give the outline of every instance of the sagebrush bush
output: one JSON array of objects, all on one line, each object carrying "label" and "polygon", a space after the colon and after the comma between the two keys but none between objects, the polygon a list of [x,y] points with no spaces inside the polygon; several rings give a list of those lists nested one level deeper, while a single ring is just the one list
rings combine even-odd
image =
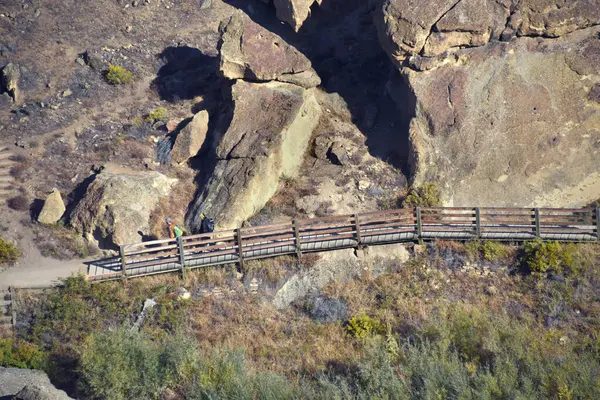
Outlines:
[{"label": "sagebrush bush", "polygon": [[552,241],[546,242],[538,239],[534,241],[524,243],[522,247],[522,261],[524,265],[530,272],[538,274],[544,274],[548,273],[559,274],[565,273],[575,275],[579,274],[581,265],[576,245],[572,243],[561,243]]},{"label": "sagebrush bush", "polygon": [[113,85],[117,85],[126,84],[132,83],[134,78],[132,72],[121,66],[117,65],[111,65],[108,70],[106,74],[106,78],[109,83]]},{"label": "sagebrush bush", "polygon": [[4,339],[0,339],[0,366],[4,367],[13,368],[38,369],[42,368],[45,365],[46,355],[37,345],[20,340],[16,340],[11,338],[6,338]]},{"label": "sagebrush bush", "polygon": [[20,252],[16,245],[1,238],[0,239],[0,264],[10,264],[16,262],[20,256]]},{"label": "sagebrush bush", "polygon": [[346,332],[350,335],[356,338],[363,339],[377,334],[381,335],[386,333],[386,327],[382,322],[375,318],[369,316],[365,314],[360,314],[351,318],[346,325]]},{"label": "sagebrush bush", "polygon": [[491,241],[485,241],[473,240],[475,241],[470,241],[465,244],[464,248],[467,255],[471,260],[480,260],[482,259],[489,262],[496,263],[501,261],[507,257],[510,253],[509,248],[505,245],[499,242]]},{"label": "sagebrush bush", "polygon": [[419,187],[411,187],[408,192],[402,203],[402,208],[423,207],[436,207],[442,205],[440,191],[437,185],[433,183],[426,183]]},{"label": "sagebrush bush", "polygon": [[18,211],[25,211],[29,210],[30,202],[28,198],[26,196],[22,195],[18,195],[16,196],[11,198],[7,200],[7,205],[12,209]]},{"label": "sagebrush bush", "polygon": [[167,109],[163,107],[158,107],[150,112],[146,118],[146,121],[152,124],[158,121],[166,120],[168,118],[169,114]]}]

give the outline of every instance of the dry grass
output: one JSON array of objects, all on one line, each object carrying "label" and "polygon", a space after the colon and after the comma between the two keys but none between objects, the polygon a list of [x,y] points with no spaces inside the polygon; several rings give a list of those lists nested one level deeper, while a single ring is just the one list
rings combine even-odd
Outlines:
[{"label": "dry grass", "polygon": [[355,351],[348,341],[341,326],[332,324],[318,325],[307,317],[292,310],[280,313],[269,303],[259,302],[250,296],[234,299],[208,299],[192,306],[192,328],[196,335],[202,349],[225,348],[240,348],[244,350],[253,364],[262,369],[283,372],[291,376],[298,373],[315,372],[333,364],[346,364],[356,356]]}]

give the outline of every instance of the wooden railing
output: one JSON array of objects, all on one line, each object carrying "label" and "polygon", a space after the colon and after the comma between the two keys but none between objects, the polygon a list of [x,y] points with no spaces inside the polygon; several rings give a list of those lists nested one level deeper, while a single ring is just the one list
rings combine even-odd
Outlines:
[{"label": "wooden railing", "polygon": [[564,241],[598,241],[600,236],[600,209],[502,208],[466,208],[460,207],[402,209],[351,215],[309,219],[298,219],[282,223],[187,236],[176,239],[159,240],[120,246],[120,256],[89,263],[87,279],[94,282],[180,271],[184,275],[187,268],[195,268],[235,263],[243,265],[245,261],[291,254],[295,254],[300,257],[303,253],[318,252],[383,244],[429,240],[470,240],[479,239],[517,242],[537,239]]}]

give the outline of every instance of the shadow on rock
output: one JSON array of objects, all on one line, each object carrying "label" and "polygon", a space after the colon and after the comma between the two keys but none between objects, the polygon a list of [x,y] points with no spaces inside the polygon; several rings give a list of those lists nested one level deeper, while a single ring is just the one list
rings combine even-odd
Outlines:
[{"label": "shadow on rock", "polygon": [[322,81],[321,88],[330,93],[338,93],[346,102],[351,113],[353,122],[366,136],[368,149],[371,155],[386,161],[407,174],[409,141],[408,137],[409,123],[414,114],[414,96],[380,45],[377,32],[372,15],[373,8],[365,0],[329,0],[320,6],[314,5],[311,9],[311,15],[297,34],[289,25],[277,21],[274,7],[248,0],[224,0],[229,4],[243,10],[258,24],[281,37],[300,51],[309,59]]}]

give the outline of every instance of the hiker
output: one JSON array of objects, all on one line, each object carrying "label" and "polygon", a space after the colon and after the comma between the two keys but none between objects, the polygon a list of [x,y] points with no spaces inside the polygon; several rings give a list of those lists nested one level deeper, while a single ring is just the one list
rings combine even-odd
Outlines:
[{"label": "hiker", "polygon": [[214,231],[214,221],[212,218],[208,217],[203,213],[201,213],[200,216],[201,221],[200,228],[200,233],[202,234],[206,233],[210,233]]},{"label": "hiker", "polygon": [[176,238],[178,238],[182,236],[184,232],[184,230],[173,222],[170,218],[166,218],[165,222],[167,223],[169,231],[169,235],[171,239]]}]

